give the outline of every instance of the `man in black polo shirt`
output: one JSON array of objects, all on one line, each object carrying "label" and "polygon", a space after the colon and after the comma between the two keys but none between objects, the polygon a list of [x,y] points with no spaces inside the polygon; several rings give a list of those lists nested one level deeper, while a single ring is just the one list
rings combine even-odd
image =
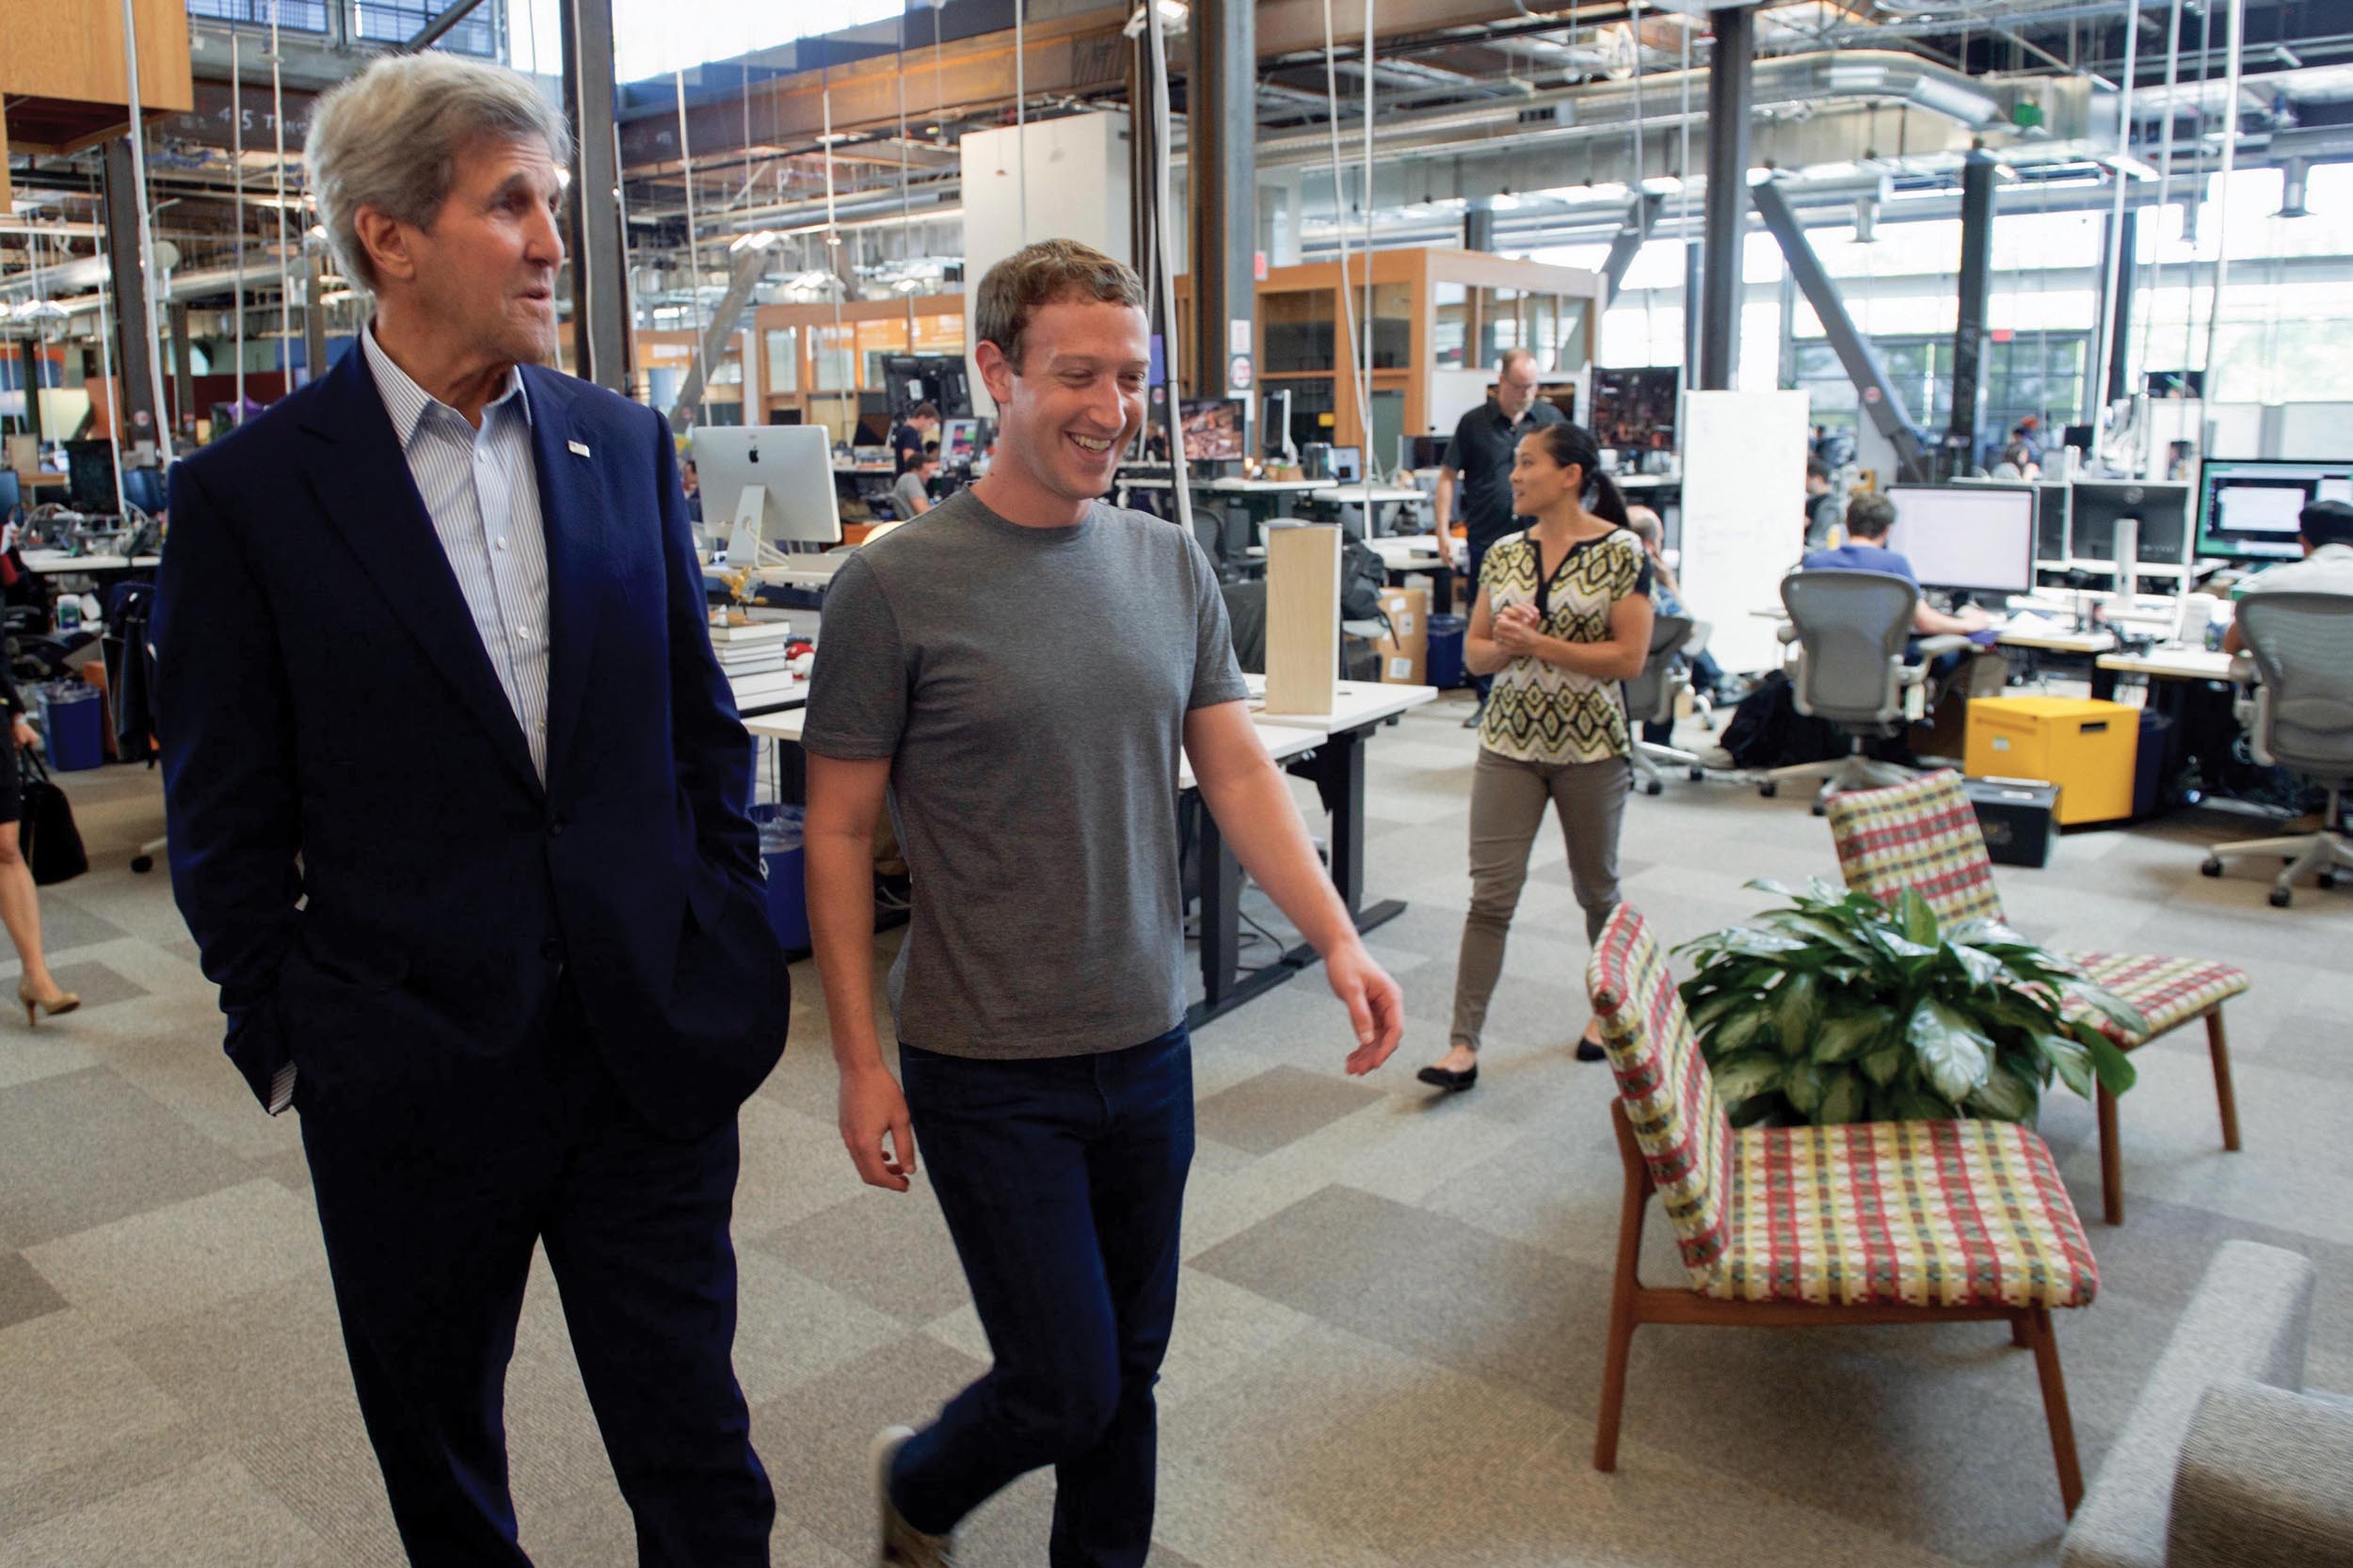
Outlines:
[{"label": "man in black polo shirt", "polygon": [[[1475,600],[1483,556],[1490,546],[1527,524],[1513,514],[1510,475],[1518,440],[1537,426],[1564,422],[1558,408],[1537,397],[1540,376],[1534,355],[1525,348],[1513,348],[1503,354],[1498,366],[1498,381],[1487,403],[1465,413],[1458,423],[1439,475],[1435,497],[1436,523],[1441,539],[1449,535],[1459,487],[1462,515],[1467,534],[1469,580],[1465,604]],[[1473,677],[1482,709],[1490,677]],[[1464,727],[1476,728],[1480,717],[1476,709]]]}]

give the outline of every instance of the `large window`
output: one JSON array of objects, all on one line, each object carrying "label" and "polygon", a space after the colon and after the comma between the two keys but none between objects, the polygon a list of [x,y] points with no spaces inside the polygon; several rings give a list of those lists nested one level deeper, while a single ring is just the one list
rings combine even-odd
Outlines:
[{"label": "large window", "polygon": [[[2081,408],[2089,356],[2089,335],[2033,332],[1987,343],[1980,373],[1987,396],[1981,436],[1995,442],[2028,414],[2038,416],[2047,430],[2076,422]],[[1950,338],[1905,337],[1874,339],[1899,404],[1913,423],[1925,431],[1941,432],[1951,424],[1954,344]],[[1855,429],[1862,408],[1855,389],[1827,341],[1814,340],[1795,344],[1795,387],[1811,392],[1814,421],[1834,429]]]}]

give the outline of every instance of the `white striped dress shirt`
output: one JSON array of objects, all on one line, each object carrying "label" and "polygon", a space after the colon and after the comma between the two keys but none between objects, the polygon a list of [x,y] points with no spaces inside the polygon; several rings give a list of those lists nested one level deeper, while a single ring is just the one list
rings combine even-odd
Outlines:
[{"label": "white striped dress shirt", "polygon": [[512,707],[542,783],[547,776],[550,602],[547,555],[531,437],[532,410],[519,371],[510,370],[506,389],[484,408],[479,432],[456,410],[430,396],[376,344],[372,322],[361,333],[362,349],[403,449],[404,456],[496,675]]}]

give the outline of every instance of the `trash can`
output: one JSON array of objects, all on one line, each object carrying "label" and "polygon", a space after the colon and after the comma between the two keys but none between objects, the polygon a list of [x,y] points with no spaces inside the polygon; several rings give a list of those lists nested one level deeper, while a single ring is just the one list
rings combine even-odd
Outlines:
[{"label": "trash can", "polygon": [[104,705],[99,690],[82,680],[72,680],[43,683],[40,688],[48,767],[55,773],[101,768],[104,760]]},{"label": "trash can", "polygon": [[2149,819],[2169,804],[2168,796],[2173,722],[2169,715],[2145,708],[2140,712],[2132,814],[2135,819]]},{"label": "trash can", "polygon": [[753,807],[749,814],[759,829],[760,856],[764,868],[768,920],[780,946],[790,953],[806,953],[812,946],[806,904],[803,808],[796,806],[763,804]]},{"label": "trash can", "polygon": [[1449,689],[1462,685],[1465,679],[1464,651],[1468,617],[1452,615],[1434,615],[1428,618],[1427,679],[1430,685],[1442,689]]}]

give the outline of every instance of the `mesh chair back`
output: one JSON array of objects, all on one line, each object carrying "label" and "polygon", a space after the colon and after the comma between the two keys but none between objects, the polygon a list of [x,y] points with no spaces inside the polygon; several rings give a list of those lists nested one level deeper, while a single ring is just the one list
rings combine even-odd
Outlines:
[{"label": "mesh chair back", "polygon": [[1654,1186],[1677,1234],[1679,1252],[1696,1288],[1705,1288],[1717,1272],[1729,1244],[1728,1193],[1732,1133],[1665,957],[1640,913],[1621,903],[1594,945],[1587,972],[1587,984],[1626,1115]]},{"label": "mesh chair back", "polygon": [[2263,682],[2263,731],[2256,738],[2279,763],[2333,788],[2353,781],[2353,596],[2283,591],[2250,593],[2237,607],[2238,626]]},{"label": "mesh chair back", "polygon": [[12,470],[0,469],[0,522],[17,520],[17,513],[22,502],[22,491],[19,477]]},{"label": "mesh chair back", "polygon": [[166,489],[162,471],[155,469],[134,469],[125,471],[121,476],[124,498],[128,504],[151,514],[164,510]]},{"label": "mesh chair back", "polygon": [[1625,683],[1626,712],[1632,722],[1672,721],[1678,681],[1674,677],[1675,666],[1692,624],[1688,616],[1657,616],[1654,622],[1649,652],[1641,672]]},{"label": "mesh chair back", "polygon": [[1912,582],[1893,574],[1847,569],[1818,569],[1793,573],[1782,580],[1781,592],[1803,649],[1794,695],[1798,711],[1842,724],[1884,724],[1901,715],[1898,672],[1919,595]]}]

